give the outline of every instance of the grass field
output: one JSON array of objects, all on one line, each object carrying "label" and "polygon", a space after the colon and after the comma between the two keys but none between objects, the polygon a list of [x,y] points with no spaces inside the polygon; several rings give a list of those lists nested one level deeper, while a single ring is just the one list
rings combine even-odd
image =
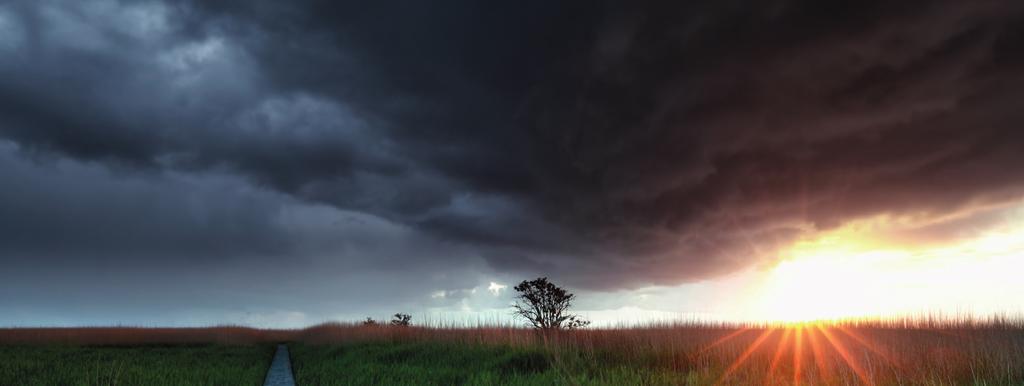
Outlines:
[{"label": "grass field", "polygon": [[625,366],[609,367],[587,362],[585,357],[577,355],[571,358],[572,363],[566,363],[567,355],[557,355],[540,347],[516,347],[505,345],[462,344],[438,342],[376,342],[342,345],[297,345],[291,350],[296,382],[301,385],[454,385],[462,384],[483,385],[531,385],[586,384],[626,385],[637,384],[673,384],[700,383],[696,373],[680,373],[659,369],[638,368]]},{"label": "grass field", "polygon": [[0,329],[0,385],[174,385],[261,385],[275,348],[274,342],[294,332],[261,330],[234,327],[194,328],[113,328],[22,328]]},{"label": "grass field", "polygon": [[589,329],[547,335],[516,327],[400,327],[329,324],[298,330],[259,330],[239,328],[181,329],[0,329],[0,385],[211,385],[260,384],[271,358],[274,342],[290,342],[293,367],[298,385],[364,385],[381,384],[426,385],[474,384],[547,385],[557,384],[612,385],[1024,385],[1024,322],[1003,319],[942,321],[924,319],[789,325],[734,325],[695,323],[612,329]]},{"label": "grass field", "polygon": [[0,346],[0,385],[165,385],[169,386],[192,385],[238,385],[261,386],[275,347],[270,345],[250,345],[240,346],[210,345],[191,346],[173,345],[154,345],[115,347],[46,345],[42,346]]},{"label": "grass field", "polygon": [[758,326],[735,326],[696,324],[619,329],[591,329],[552,335],[538,335],[531,331],[514,328],[480,328],[446,329],[369,327],[335,325],[310,328],[296,335],[292,355],[297,382],[306,385],[379,384],[436,385],[451,384],[533,384],[767,385],[1024,385],[1024,327],[1018,322],[998,321],[982,322],[964,321],[944,322],[895,320],[884,322]]}]

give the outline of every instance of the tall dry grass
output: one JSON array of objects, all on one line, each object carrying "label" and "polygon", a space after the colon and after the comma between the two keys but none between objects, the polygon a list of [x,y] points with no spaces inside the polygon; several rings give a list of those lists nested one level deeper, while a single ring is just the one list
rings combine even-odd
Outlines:
[{"label": "tall dry grass", "polygon": [[363,342],[429,342],[540,347],[551,353],[556,366],[565,366],[567,372],[590,366],[615,366],[695,375],[697,379],[711,379],[720,384],[765,384],[769,385],[816,384],[922,384],[945,385],[976,384],[1005,385],[1024,384],[1024,320],[1017,318],[928,318],[924,317],[837,321],[799,324],[737,324],[702,322],[668,323],[616,328],[594,328],[560,333],[542,334],[517,326],[500,324],[473,326],[436,324],[428,327],[363,326],[359,324],[330,323],[299,330],[269,330],[230,326],[203,328],[32,328],[0,329],[0,344],[72,344],[95,345],[180,344],[255,344],[277,342],[300,342],[306,344],[345,344]]},{"label": "tall dry grass", "polygon": [[115,327],[38,328],[0,328],[0,344],[12,345],[53,344],[84,345],[104,345],[185,344],[254,344],[290,341],[297,331],[293,330],[280,330],[258,329],[236,326],[216,326],[214,327],[188,328]]},{"label": "tall dry grass", "polygon": [[967,384],[1012,385],[1024,384],[1024,320],[1004,317],[978,318],[932,318],[924,317],[837,321],[794,324],[753,323],[741,324],[695,322],[584,330],[546,334],[512,326],[447,326],[396,328],[365,326],[350,324],[326,324],[298,331],[292,339],[309,344],[340,344],[371,341],[412,341],[523,346],[541,346],[553,352],[556,363],[591,363],[600,366],[617,366],[696,374],[696,379],[713,380],[715,384],[810,385],[831,384],[958,385]]}]

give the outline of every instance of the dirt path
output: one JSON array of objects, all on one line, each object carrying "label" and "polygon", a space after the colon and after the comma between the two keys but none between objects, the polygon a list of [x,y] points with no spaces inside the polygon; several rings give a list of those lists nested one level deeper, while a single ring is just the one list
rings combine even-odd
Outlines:
[{"label": "dirt path", "polygon": [[264,386],[295,386],[295,384],[291,368],[288,349],[286,345],[280,344],[277,349],[273,360],[265,379]]}]

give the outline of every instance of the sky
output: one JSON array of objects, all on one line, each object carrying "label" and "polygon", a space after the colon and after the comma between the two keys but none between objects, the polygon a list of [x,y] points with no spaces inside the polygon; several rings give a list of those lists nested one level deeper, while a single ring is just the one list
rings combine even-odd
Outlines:
[{"label": "sky", "polygon": [[474,1],[81,1],[13,0],[0,5],[0,326],[243,324],[264,327],[291,327],[407,312],[420,321],[506,321],[514,284],[543,275],[578,294],[577,310],[602,325],[683,318],[785,320],[909,313],[1020,313],[1024,306],[1024,224],[1024,3],[1013,1],[690,1],[686,2],[522,1],[503,4]]}]

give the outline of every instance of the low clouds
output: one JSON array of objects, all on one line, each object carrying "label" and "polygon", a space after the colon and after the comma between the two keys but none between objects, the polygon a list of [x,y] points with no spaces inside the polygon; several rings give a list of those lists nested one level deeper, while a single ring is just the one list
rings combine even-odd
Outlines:
[{"label": "low clouds", "polygon": [[[605,290],[703,280],[769,261],[793,240],[875,215],[913,216],[926,232],[949,217],[970,224],[973,212],[1008,205],[1024,195],[1022,113],[1021,6],[1011,2],[701,2],[620,5],[529,2],[513,6],[379,2],[375,4],[222,2],[217,3],[88,1],[75,3],[18,1],[0,6],[0,173],[9,189],[3,192],[0,259],[25,263],[30,255],[63,261],[208,262],[248,259],[274,262],[345,261],[337,270],[399,271],[411,265],[441,272],[475,261],[476,269],[515,276],[547,274],[584,288]],[[438,288],[473,288],[488,279],[474,278],[461,286],[417,288],[425,298]],[[335,214],[371,224],[334,228]]]}]

